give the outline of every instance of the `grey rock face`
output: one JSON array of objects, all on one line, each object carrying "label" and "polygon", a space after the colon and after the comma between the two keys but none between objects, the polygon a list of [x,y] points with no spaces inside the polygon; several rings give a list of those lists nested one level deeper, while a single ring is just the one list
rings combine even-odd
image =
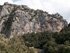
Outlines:
[{"label": "grey rock face", "polygon": [[67,21],[63,19],[63,17],[59,14],[58,13],[51,15],[46,12],[45,12],[41,10],[35,10],[31,9],[28,7],[24,5],[20,5],[22,6],[13,4],[5,3],[1,9],[0,16],[0,32],[7,35],[8,36],[15,34],[22,35],[27,34],[25,33],[29,33],[36,32],[34,33],[46,31],[56,32],[60,32],[62,28],[63,28],[68,25]]}]

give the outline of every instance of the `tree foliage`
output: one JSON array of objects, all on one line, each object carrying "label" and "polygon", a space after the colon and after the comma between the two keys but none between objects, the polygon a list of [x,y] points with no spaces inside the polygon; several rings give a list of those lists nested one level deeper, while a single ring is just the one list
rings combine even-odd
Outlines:
[{"label": "tree foliage", "polygon": [[39,50],[34,48],[35,47],[27,47],[24,42],[23,38],[20,36],[15,35],[14,37],[10,39],[6,39],[5,37],[6,36],[1,34],[0,37],[0,53],[36,53],[34,52],[39,53]]},{"label": "tree foliage", "polygon": [[0,34],[0,53],[41,53],[42,50],[40,49],[43,49],[43,52],[46,53],[70,53],[70,25],[68,25],[68,26],[61,30],[62,31],[58,33],[56,32],[57,33],[47,32],[49,31],[38,33],[30,33],[32,34],[29,33],[22,36],[14,35],[14,37],[9,39],[4,37],[6,36],[2,34]]},{"label": "tree foliage", "polygon": [[62,29],[61,32],[57,33],[56,31],[56,33],[44,32],[38,33],[34,34],[36,33],[27,34],[23,36],[25,43],[28,47],[33,46],[37,48],[44,49],[44,52],[47,53],[70,53],[70,25],[68,25],[68,26]]}]

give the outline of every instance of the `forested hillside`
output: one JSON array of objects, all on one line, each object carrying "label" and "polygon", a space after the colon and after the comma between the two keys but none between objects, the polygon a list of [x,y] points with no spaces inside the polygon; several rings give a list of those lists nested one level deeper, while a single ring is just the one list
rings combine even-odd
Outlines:
[{"label": "forested hillside", "polygon": [[27,46],[29,47],[30,46],[34,46],[36,48],[44,49],[44,53],[70,53],[70,23],[67,28],[66,26],[65,28],[60,31],[62,32],[56,33],[58,32],[54,33],[47,32],[47,31],[42,33],[38,33],[34,34],[35,33],[29,34],[27,34],[24,36],[23,37]]},{"label": "forested hillside", "polygon": [[4,5],[0,5],[0,53],[70,53],[70,24],[68,24],[66,20],[58,13],[54,14],[49,14],[49,13],[42,10],[36,9],[38,10],[31,9],[27,6],[25,5],[21,5],[11,4],[7,2],[5,2]]},{"label": "forested hillside", "polygon": [[0,53],[43,53],[41,52],[48,53],[70,53],[70,23],[67,28],[66,26],[65,28],[60,31],[62,32],[57,33],[56,31],[56,33],[45,31],[47,32],[35,33],[30,33],[32,34],[29,33],[22,36],[19,36],[15,34],[13,38],[6,38],[6,35],[1,34],[0,37]]}]

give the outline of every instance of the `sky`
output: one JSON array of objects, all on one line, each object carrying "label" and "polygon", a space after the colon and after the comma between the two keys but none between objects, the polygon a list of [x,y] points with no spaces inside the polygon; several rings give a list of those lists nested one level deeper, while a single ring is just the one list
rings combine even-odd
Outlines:
[{"label": "sky", "polygon": [[64,17],[64,20],[65,18],[68,22],[69,24],[70,22],[70,0],[2,0],[0,3],[0,5],[4,4],[4,2],[8,2],[13,4],[14,2],[14,4],[23,5],[27,5],[27,6],[36,10],[36,9],[40,9],[49,13],[52,14],[58,13]]}]

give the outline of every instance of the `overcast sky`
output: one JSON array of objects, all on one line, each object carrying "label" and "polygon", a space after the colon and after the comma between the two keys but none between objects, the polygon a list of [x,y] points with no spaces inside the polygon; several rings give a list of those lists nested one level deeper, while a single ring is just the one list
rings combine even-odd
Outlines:
[{"label": "overcast sky", "polygon": [[46,11],[51,14],[53,13],[53,14],[58,12],[60,14],[69,22],[70,22],[70,0],[2,0],[0,3],[1,5],[5,3],[3,2],[15,3],[21,5],[26,5],[31,8],[36,9],[40,9]]}]

